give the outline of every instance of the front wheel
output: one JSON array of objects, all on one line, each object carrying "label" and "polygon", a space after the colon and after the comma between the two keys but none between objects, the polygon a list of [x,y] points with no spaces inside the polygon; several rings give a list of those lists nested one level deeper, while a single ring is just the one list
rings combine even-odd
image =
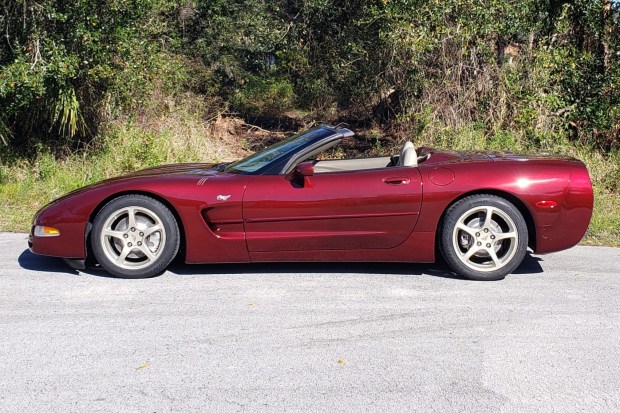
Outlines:
[{"label": "front wheel", "polygon": [[97,215],[94,221],[92,235],[92,246],[94,255],[101,266],[111,274],[123,278],[148,278],[162,273],[174,258],[178,251],[180,240],[178,225],[170,210],[157,200],[143,195],[126,195],[115,199],[106,204]]},{"label": "front wheel", "polygon": [[523,217],[517,208],[511,203],[505,199],[494,195],[473,195],[460,200],[449,208],[446,213],[440,235],[440,247],[443,257],[451,268],[457,273],[470,279],[477,280],[497,280],[502,279],[518,267],[526,254],[528,242],[528,235],[527,226]]}]

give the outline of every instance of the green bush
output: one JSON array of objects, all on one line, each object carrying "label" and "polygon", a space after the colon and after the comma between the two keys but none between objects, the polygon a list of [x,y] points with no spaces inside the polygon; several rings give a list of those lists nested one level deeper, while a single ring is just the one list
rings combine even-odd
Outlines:
[{"label": "green bush", "polygon": [[241,86],[236,94],[231,97],[231,103],[234,110],[243,114],[244,116],[255,117],[263,115],[276,116],[294,107],[294,97],[293,88],[290,82],[285,79],[266,79],[255,76],[251,76],[248,81]]},{"label": "green bush", "polygon": [[165,43],[167,12],[176,7],[176,1],[156,0],[78,0],[70,2],[43,0],[36,3],[23,0],[9,3],[4,7],[0,23],[3,39],[0,45],[0,140],[32,153],[34,142],[42,142],[55,147],[74,146],[76,142],[92,140],[96,136],[100,122],[123,108],[136,108],[155,87],[164,87],[177,82],[183,66],[175,63],[179,58],[170,53]]}]

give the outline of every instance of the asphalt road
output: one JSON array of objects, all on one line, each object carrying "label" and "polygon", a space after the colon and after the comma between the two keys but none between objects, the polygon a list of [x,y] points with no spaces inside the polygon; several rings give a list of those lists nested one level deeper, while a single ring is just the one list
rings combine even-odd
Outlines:
[{"label": "asphalt road", "polygon": [[144,412],[309,411],[532,412],[620,412],[620,249],[581,247],[546,256],[529,256],[516,273],[499,282],[473,282],[454,277],[443,266],[391,264],[176,265],[161,277],[145,280],[124,280],[109,278],[99,271],[77,272],[66,267],[60,260],[36,256],[27,251],[25,234],[0,234],[0,412]]}]

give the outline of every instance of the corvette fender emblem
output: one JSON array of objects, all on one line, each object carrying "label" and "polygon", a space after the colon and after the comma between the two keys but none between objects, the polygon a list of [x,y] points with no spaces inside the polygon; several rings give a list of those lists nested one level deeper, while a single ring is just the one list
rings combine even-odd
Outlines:
[{"label": "corvette fender emblem", "polygon": [[216,199],[219,201],[227,201],[230,197],[232,195],[217,195]]}]

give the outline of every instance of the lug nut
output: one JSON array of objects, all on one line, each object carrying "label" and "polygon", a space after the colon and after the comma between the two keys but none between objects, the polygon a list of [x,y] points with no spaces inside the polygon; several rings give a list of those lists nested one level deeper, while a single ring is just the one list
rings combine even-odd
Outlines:
[{"label": "lug nut", "polygon": [[479,237],[480,235],[480,234],[478,231],[476,234],[476,237]]},{"label": "lug nut", "polygon": [[139,240],[137,243],[138,246],[141,246],[142,244],[141,240],[140,242]]},{"label": "lug nut", "polygon": [[489,230],[485,228],[484,231],[486,233],[490,232],[489,231]]},{"label": "lug nut", "polygon": [[481,242],[477,242],[477,246],[481,246],[483,244]]},{"label": "lug nut", "polygon": [[488,248],[492,247],[491,246],[490,242],[489,244],[486,244],[487,249]]},{"label": "lug nut", "polygon": [[130,243],[129,241],[128,246],[131,247],[132,245],[131,241]]},{"label": "lug nut", "polygon": [[124,234],[123,236],[124,238],[128,238],[128,234]]},{"label": "lug nut", "polygon": [[495,238],[495,236],[493,235],[491,235],[491,239],[494,240]]},{"label": "lug nut", "polygon": [[145,235],[143,234],[145,233],[141,232],[139,234],[141,237]]}]

